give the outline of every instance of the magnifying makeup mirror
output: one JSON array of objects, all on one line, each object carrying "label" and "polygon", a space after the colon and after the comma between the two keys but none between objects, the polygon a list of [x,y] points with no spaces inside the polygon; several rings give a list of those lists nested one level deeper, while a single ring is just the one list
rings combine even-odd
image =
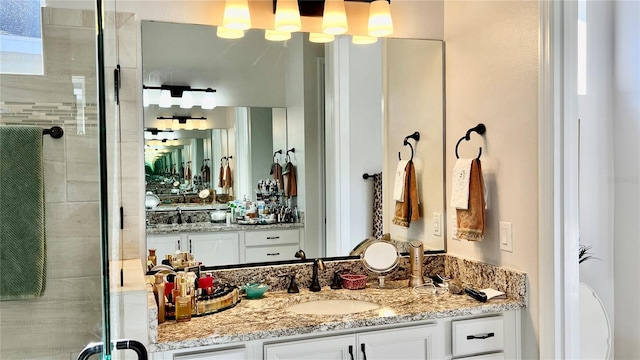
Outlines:
[{"label": "magnifying makeup mirror", "polygon": [[395,268],[398,264],[399,260],[398,252],[396,246],[391,243],[384,241],[378,241],[370,244],[364,251],[362,255],[362,260],[366,268],[370,271],[379,274],[378,278],[379,280],[379,287],[384,289],[384,281],[385,275]]}]

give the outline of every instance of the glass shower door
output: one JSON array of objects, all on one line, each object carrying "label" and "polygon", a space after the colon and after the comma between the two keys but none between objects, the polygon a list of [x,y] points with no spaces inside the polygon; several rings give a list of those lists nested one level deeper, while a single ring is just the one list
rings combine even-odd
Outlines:
[{"label": "glass shower door", "polygon": [[[45,250],[44,293],[33,298],[19,297],[0,301],[0,359],[75,359],[86,344],[94,342],[109,343],[109,313],[104,305],[108,292],[108,278],[104,277],[103,254],[107,240],[101,228],[106,216],[101,204],[106,201],[100,167],[101,161],[105,156],[101,143],[100,111],[96,32],[96,0],[79,0],[72,2],[74,8],[43,7],[42,0],[0,0],[0,126],[16,126],[27,125],[48,129],[58,125],[65,133],[58,139],[43,134],[42,174],[32,174],[44,181],[44,235],[41,239]],[[8,253],[9,245],[7,238],[0,238],[1,261],[28,262],[29,254]],[[15,212],[23,205],[18,202],[0,202],[1,213]],[[17,156],[15,152],[4,150],[0,157],[4,163]],[[0,178],[12,177],[11,173],[3,172]],[[107,358],[111,351],[108,347],[102,354]],[[0,230],[10,224],[0,224]]]}]

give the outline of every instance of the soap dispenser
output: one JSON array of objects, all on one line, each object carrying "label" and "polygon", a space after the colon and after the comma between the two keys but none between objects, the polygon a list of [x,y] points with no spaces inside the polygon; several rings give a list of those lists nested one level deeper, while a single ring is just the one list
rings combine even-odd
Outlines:
[{"label": "soap dispenser", "polygon": [[423,245],[422,241],[417,240],[409,241],[409,258],[411,269],[411,274],[409,280],[409,287],[413,287],[425,284],[424,283],[423,274],[423,262],[424,256]]}]

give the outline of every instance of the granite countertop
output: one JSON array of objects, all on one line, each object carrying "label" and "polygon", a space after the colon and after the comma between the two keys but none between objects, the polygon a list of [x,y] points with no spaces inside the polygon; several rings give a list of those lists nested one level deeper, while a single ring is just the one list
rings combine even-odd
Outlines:
[{"label": "granite countertop", "polygon": [[[157,341],[150,343],[150,351],[156,352],[201,346],[221,344],[304,334],[319,334],[329,331],[364,327],[369,326],[395,324],[448,317],[500,312],[525,307],[524,299],[495,299],[482,303],[466,295],[453,295],[446,293],[440,295],[428,294],[419,294],[407,286],[407,279],[397,281],[386,281],[386,289],[379,289],[376,281],[370,281],[364,290],[332,290],[327,286],[323,287],[321,292],[311,292],[301,287],[299,294],[289,294],[285,291],[267,292],[263,298],[255,300],[244,299],[234,308],[215,314],[192,318],[191,322],[179,323],[172,321],[166,322],[157,326]],[[289,306],[297,303],[324,299],[350,299],[370,301],[382,305],[379,309],[344,315],[311,315],[297,314],[284,310]]]},{"label": "granite countertop", "polygon": [[244,225],[233,223],[229,226],[224,223],[197,222],[195,223],[171,224],[164,224],[146,225],[146,235],[154,235],[171,234],[189,232],[214,232],[229,231],[260,230],[279,229],[300,228],[304,228],[304,223],[282,223],[266,224]]}]

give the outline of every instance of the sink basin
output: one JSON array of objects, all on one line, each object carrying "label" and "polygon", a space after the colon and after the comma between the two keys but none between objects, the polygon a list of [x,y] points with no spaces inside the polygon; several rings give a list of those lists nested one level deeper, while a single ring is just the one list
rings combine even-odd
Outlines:
[{"label": "sink basin", "polygon": [[299,303],[288,307],[287,310],[298,314],[338,315],[343,314],[348,314],[372,310],[380,308],[380,305],[375,303],[361,300],[341,299],[328,299],[326,300],[318,300]]}]

